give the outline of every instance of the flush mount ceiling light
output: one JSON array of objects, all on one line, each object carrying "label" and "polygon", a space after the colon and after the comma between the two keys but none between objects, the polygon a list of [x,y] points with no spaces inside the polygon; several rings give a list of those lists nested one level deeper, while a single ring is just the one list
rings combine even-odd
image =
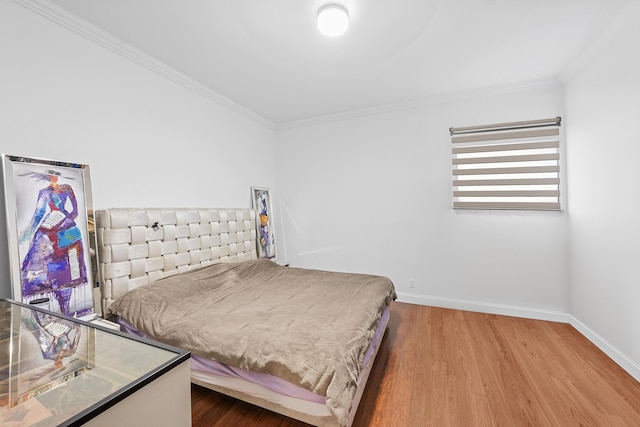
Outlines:
[{"label": "flush mount ceiling light", "polygon": [[330,4],[323,7],[319,10],[317,23],[318,29],[322,34],[328,37],[334,37],[342,35],[347,31],[349,23],[349,18],[347,9],[342,6],[334,4]]}]

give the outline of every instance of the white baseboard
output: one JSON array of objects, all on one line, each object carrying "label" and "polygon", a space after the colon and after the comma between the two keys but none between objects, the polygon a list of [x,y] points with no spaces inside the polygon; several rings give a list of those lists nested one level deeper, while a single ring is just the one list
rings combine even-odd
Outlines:
[{"label": "white baseboard", "polygon": [[462,310],[502,315],[566,323],[570,323],[571,317],[569,314],[557,311],[522,307],[507,305],[474,301],[456,299],[403,293],[397,293],[398,297],[398,302],[403,302],[429,306]]},{"label": "white baseboard", "polygon": [[502,315],[565,323],[570,324],[616,363],[637,380],[640,381],[640,366],[575,317],[569,314],[557,311],[531,308],[449,298],[403,293],[397,293],[399,302],[453,309]]},{"label": "white baseboard", "polygon": [[640,381],[640,366],[591,329],[573,316],[570,316],[571,319],[569,323],[584,336],[601,350],[638,381]]}]

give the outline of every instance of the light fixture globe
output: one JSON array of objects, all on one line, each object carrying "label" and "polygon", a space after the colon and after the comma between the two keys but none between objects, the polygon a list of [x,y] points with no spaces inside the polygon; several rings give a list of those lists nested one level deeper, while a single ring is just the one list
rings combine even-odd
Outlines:
[{"label": "light fixture globe", "polygon": [[347,31],[349,24],[349,17],[347,9],[342,6],[334,4],[330,4],[321,8],[318,13],[318,21],[317,19],[318,30],[324,35],[328,37],[334,37],[342,35]]}]

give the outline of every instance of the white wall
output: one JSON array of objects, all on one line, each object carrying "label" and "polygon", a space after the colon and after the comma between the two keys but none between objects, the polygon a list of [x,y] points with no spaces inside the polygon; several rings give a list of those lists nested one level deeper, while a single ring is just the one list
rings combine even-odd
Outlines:
[{"label": "white wall", "polygon": [[640,116],[640,28],[637,23],[640,18],[640,4],[636,3],[624,16],[624,25],[617,25],[618,32],[611,35],[605,44],[588,58],[569,79],[566,87],[567,127],[569,220],[571,245],[571,312],[587,331],[595,334],[595,342],[640,379],[640,309],[640,284],[638,273],[640,230],[638,215],[640,211],[640,169],[637,162],[640,157],[640,143],[638,123]]},{"label": "white wall", "polygon": [[[450,127],[563,116],[563,96],[561,87],[553,83],[536,86],[450,97],[420,107],[281,128],[276,135],[276,179],[280,230],[279,259],[296,266],[383,274],[393,280],[404,301],[497,312],[543,317],[567,312],[569,303],[568,286],[566,213],[456,212],[452,211]],[[415,289],[408,287],[410,279],[415,280]]]},{"label": "white wall", "polygon": [[[213,102],[10,1],[1,1],[0,6],[0,54],[2,58],[0,69],[0,151],[10,154],[90,164],[91,170],[94,208],[157,206],[197,206],[250,207],[250,185],[274,186],[274,130],[267,126]],[[2,271],[6,273],[6,248],[2,247],[0,255]]]},{"label": "white wall", "polygon": [[[0,2],[0,152],[91,164],[95,208],[118,206],[249,206],[249,185],[272,186],[278,223],[279,259],[298,266],[385,274],[395,282],[403,300],[436,305],[552,318],[570,312],[578,326],[628,370],[639,372],[640,342],[636,336],[640,318],[636,307],[640,293],[634,267],[640,231],[635,217],[640,201],[634,195],[640,176],[634,159],[639,153],[635,128],[629,127],[640,115],[640,75],[638,7],[626,15],[627,25],[570,77],[565,92],[555,84],[446,97],[421,106],[282,128],[275,136],[270,128],[202,97],[11,2]],[[568,213],[452,212],[449,127],[554,116],[563,115],[567,136]],[[7,272],[5,247],[0,249],[0,270]],[[407,287],[411,278],[417,287]]]}]

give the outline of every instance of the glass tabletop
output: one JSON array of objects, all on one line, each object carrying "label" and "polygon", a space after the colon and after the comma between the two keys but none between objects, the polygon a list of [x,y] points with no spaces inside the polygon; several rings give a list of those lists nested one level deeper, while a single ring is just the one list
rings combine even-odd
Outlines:
[{"label": "glass tabletop", "polygon": [[124,397],[118,396],[149,381],[163,369],[168,369],[188,357],[188,353],[168,346],[156,345],[64,316],[58,316],[50,312],[20,303],[0,299],[0,426],[32,426],[69,425],[80,419],[86,420],[91,412],[101,412],[111,400],[116,401]]}]

